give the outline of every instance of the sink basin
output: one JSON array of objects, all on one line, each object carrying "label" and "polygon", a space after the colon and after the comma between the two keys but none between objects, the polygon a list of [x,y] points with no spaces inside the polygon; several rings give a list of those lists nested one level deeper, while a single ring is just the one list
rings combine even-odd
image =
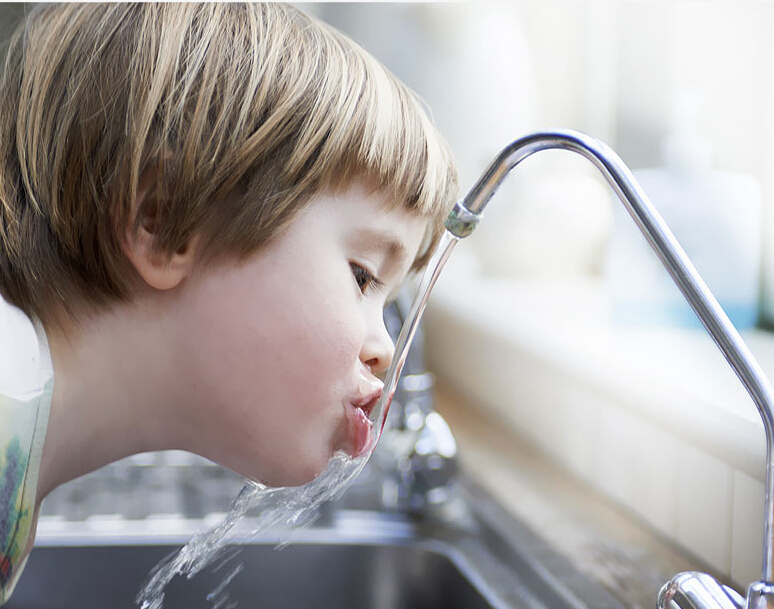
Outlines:
[{"label": "sink basin", "polygon": [[[295,531],[273,531],[255,537],[249,516],[240,522],[230,538],[238,554],[220,568],[218,560],[190,580],[177,577],[166,587],[164,606],[168,609],[289,608],[384,609],[441,608],[492,609],[539,608],[564,609],[620,609],[624,607],[601,585],[578,574],[571,564],[500,507],[491,497],[469,481],[442,513],[426,513],[420,517],[363,506],[356,489],[344,497],[345,505],[332,505],[313,526]],[[151,569],[205,526],[202,520],[181,518],[134,520],[104,517],[76,522],[41,522],[36,545],[7,609],[133,609],[135,598]],[[229,598],[206,599],[241,562],[242,570],[223,588]],[[291,543],[278,549],[278,544],[290,539]]]},{"label": "sink basin", "polygon": [[[488,609],[493,606],[471,582],[467,574],[446,555],[424,548],[394,545],[295,543],[280,550],[268,544],[247,544],[232,562],[236,565],[241,562],[244,568],[228,585],[229,601],[237,600],[242,608],[277,608],[314,607],[318,609],[365,608],[450,608]],[[28,571],[8,605],[8,609],[134,608],[133,600],[150,569],[163,557],[176,550],[177,546],[136,546],[117,546],[48,547],[36,550],[28,566]],[[166,589],[165,606],[170,609],[212,609],[212,603],[205,598],[229,573],[225,569],[214,574],[210,568],[189,581],[177,577]]]}]

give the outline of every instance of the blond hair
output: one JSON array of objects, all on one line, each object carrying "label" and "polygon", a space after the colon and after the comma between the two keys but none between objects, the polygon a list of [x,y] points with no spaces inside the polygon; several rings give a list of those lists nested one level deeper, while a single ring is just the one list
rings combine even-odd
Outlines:
[{"label": "blond hair", "polygon": [[371,56],[344,35],[288,6],[277,4],[224,4],[63,4],[37,7],[12,37],[0,86],[0,291],[5,299],[46,323],[56,306],[72,313],[80,303],[99,305],[130,298],[130,272],[116,229],[128,223],[140,178],[149,168],[159,175],[155,233],[158,250],[172,255],[195,234],[201,237],[206,258],[250,255],[280,231],[315,193],[343,186],[354,177],[366,177],[398,204],[432,220],[427,246],[413,265],[419,269],[441,232],[442,220],[456,192],[456,174],[449,150],[413,94]]}]

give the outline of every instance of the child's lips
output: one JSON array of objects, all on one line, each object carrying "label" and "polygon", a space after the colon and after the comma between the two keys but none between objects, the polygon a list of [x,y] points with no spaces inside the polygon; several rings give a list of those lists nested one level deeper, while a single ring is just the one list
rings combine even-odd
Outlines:
[{"label": "child's lips", "polygon": [[382,393],[380,390],[368,396],[356,401],[353,405],[357,408],[359,408],[363,410],[369,418],[374,409]]},{"label": "child's lips", "polygon": [[374,425],[370,418],[369,418],[377,404],[382,392],[380,391],[351,402],[350,407],[346,409],[347,429],[347,445],[346,452],[353,457],[358,457],[366,453],[371,446],[373,441],[373,429]]}]

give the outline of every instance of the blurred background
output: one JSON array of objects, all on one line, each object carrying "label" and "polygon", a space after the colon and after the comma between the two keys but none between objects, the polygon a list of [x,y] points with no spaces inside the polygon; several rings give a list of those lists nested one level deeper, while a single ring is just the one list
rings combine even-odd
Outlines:
[{"label": "blurred background", "polygon": [[[547,1],[451,3],[302,3],[298,5],[349,34],[386,64],[427,102],[437,125],[450,142],[460,164],[461,188],[465,193],[501,148],[525,133],[550,126],[582,130],[610,144],[632,169],[661,169],[642,183],[694,259],[713,289],[721,290],[743,326],[774,321],[774,243],[770,234],[774,225],[774,102],[774,36],[774,6],[771,2],[675,1]],[[472,240],[481,269],[488,274],[528,276],[609,275],[615,294],[631,293],[632,279],[607,258],[612,246],[615,260],[630,258],[629,276],[638,269],[653,274],[635,245],[617,242],[618,231],[631,228],[617,218],[606,187],[600,185],[589,164],[561,153],[540,154],[515,173],[486,214],[496,219],[483,222]],[[649,291],[666,289],[650,277]],[[716,184],[709,193],[701,190],[708,183]]]}]

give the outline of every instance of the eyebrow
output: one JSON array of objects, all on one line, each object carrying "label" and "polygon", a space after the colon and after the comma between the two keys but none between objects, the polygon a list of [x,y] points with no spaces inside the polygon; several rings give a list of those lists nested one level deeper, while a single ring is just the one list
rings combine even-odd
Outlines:
[{"label": "eyebrow", "polygon": [[361,247],[367,248],[373,251],[386,251],[388,255],[388,263],[399,266],[405,261],[408,256],[407,249],[400,239],[391,233],[382,230],[369,228],[362,228],[358,230],[358,242]]}]

